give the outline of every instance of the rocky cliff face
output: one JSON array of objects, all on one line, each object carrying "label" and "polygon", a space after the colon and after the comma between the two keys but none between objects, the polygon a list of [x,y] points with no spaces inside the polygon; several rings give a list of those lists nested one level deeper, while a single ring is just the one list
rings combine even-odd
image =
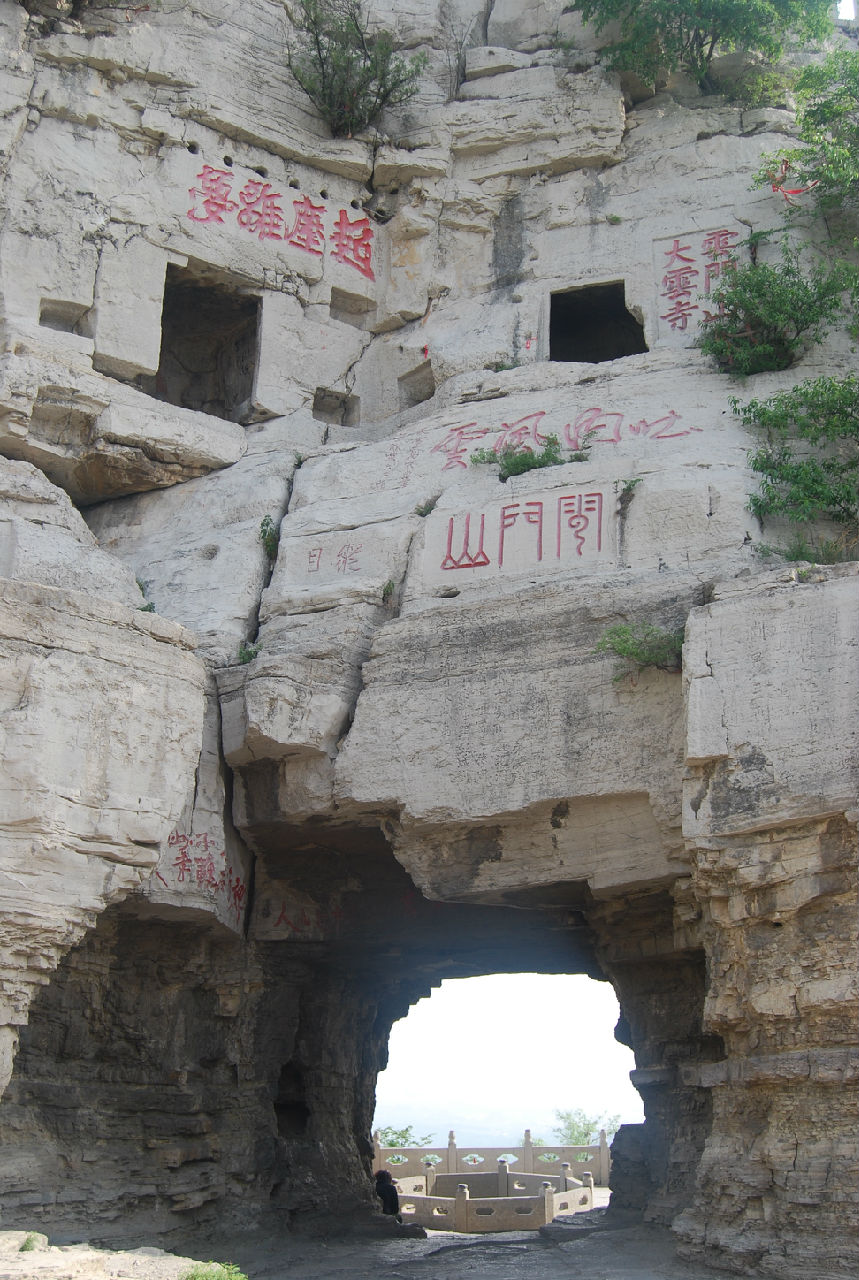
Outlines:
[{"label": "rocky cliff face", "polygon": [[[616,1139],[614,1204],[674,1225],[682,1249],[728,1266],[778,1276],[852,1273],[855,967],[857,566],[767,568],[747,503],[749,438],[727,404],[749,390],[716,373],[692,344],[713,286],[745,254],[744,239],[779,219],[778,196],[749,187],[760,157],[792,131],[791,113],[698,96],[679,80],[659,95],[603,71],[595,42],[558,3],[409,0],[393,15],[399,43],[430,55],[418,98],[371,136],[333,142],[286,70],[287,17],[278,0],[134,10],[3,5],[0,413],[4,912],[0,939],[3,1195],[10,1223],[115,1240],[182,1233],[217,1219],[324,1211],[334,1186],[366,1204],[372,1094],[391,1022],[444,977],[521,970],[590,973],[615,985],[648,1119]],[[619,681],[595,645],[609,624],[644,621],[686,633],[682,675],[653,669]],[[539,449],[554,434],[570,460],[499,483],[496,467],[469,464],[477,448]],[[846,334],[836,334],[785,373],[756,375],[755,396],[852,365]]]}]

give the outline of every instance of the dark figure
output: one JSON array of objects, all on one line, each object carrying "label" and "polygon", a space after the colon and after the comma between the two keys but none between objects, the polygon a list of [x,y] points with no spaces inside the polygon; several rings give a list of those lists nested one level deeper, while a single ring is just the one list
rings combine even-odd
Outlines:
[{"label": "dark figure", "polygon": [[384,1214],[395,1215],[399,1214],[399,1202],[398,1193],[391,1174],[387,1169],[381,1169],[375,1173],[375,1193],[382,1202],[382,1210]]}]

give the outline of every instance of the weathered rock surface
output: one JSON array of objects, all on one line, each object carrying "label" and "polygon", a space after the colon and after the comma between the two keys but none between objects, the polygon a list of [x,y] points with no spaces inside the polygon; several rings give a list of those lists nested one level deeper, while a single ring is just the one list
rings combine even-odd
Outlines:
[{"label": "weathered rock surface", "polygon": [[[128,9],[33,4],[1,6],[0,140],[5,218],[0,236],[0,603],[2,607],[4,933],[0,952],[3,1197],[11,1222],[70,1238],[175,1240],[218,1224],[309,1216],[328,1205],[367,1207],[373,1089],[391,1022],[443,977],[502,971],[586,972],[614,983],[647,1119],[616,1138],[613,1208],[674,1226],[685,1255],[777,1277],[853,1274],[856,1157],[843,1099],[854,1078],[858,580],[855,565],[769,569],[754,548],[762,532],[748,509],[750,439],[728,399],[766,396],[803,378],[853,369],[849,335],[838,330],[789,369],[740,387],[716,372],[693,345],[713,289],[744,254],[748,232],[773,227],[780,197],[749,187],[760,160],[795,128],[789,111],[743,108],[672,79],[665,92],[604,72],[595,35],[557,0],[412,0],[386,15],[403,47],[429,54],[418,97],[363,137],[333,141],[287,71],[285,9],[266,0]],[[686,631],[683,673],[649,670],[621,678],[595,646],[608,625],[641,621]],[[496,465],[471,465],[475,450],[539,451],[556,435],[566,461],[499,483]]]}]

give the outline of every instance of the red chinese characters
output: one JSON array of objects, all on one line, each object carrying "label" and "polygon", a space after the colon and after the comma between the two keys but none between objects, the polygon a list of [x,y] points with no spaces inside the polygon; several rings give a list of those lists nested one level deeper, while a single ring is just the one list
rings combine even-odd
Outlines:
[{"label": "red chinese characters", "polygon": [[341,210],[331,238],[333,247],[332,257],[355,268],[369,279],[375,279],[372,267],[372,243],[373,233],[367,216],[350,223],[345,210]]},{"label": "red chinese characters", "polygon": [[562,535],[565,528],[572,531],[576,556],[582,556],[585,543],[585,535],[594,523],[595,550],[602,551],[602,520],[603,496],[599,491],[591,493],[561,496],[558,501],[557,524],[557,556],[561,559],[562,547]]},{"label": "red chinese characters", "polygon": [[678,426],[682,416],[673,410],[654,420],[642,418],[632,421],[618,411],[606,411],[599,407],[592,407],[579,413],[572,424],[568,424],[564,429],[564,437],[571,450],[578,451],[588,444],[605,443],[618,444],[624,437],[637,436],[656,440],[680,438],[695,432],[700,432],[702,428],[691,426]]},{"label": "red chinese characters", "polygon": [[487,533],[497,527],[497,567],[502,570],[510,560],[511,543],[519,568],[543,563],[547,532],[551,549],[553,540],[556,560],[581,558],[585,552],[603,553],[603,534],[604,495],[599,491],[562,493],[557,499],[536,499],[508,503],[493,511],[476,513],[468,512],[448,518],[446,549],[440,563],[441,570],[483,569],[492,567],[492,559],[487,550]]},{"label": "red chinese characters", "polygon": [[668,301],[668,309],[659,317],[667,322],[672,331],[685,333],[691,320],[698,319],[693,314],[701,309],[693,297],[709,296],[714,282],[736,267],[735,250],[739,233],[723,228],[705,233],[699,241],[695,235],[674,238],[670,247],[662,252],[665,261],[662,265],[661,290],[660,296]]},{"label": "red chinese characters", "polygon": [[[248,889],[240,874],[228,863],[225,849],[218,849],[207,833],[189,834],[175,830],[168,836],[168,847],[177,850],[171,866],[176,884],[182,886],[194,886],[220,896],[225,900],[227,908],[235,915],[236,925],[240,924]],[[160,872],[156,872],[157,877],[165,887],[170,887],[167,880]],[[222,864],[220,872],[216,875],[216,860]]]},{"label": "red chinese characters", "polygon": [[[572,422],[555,429],[554,433],[574,452],[597,443],[620,443],[624,438],[637,437],[659,440],[674,439],[702,431],[699,427],[683,424],[680,414],[670,409],[656,419],[639,418],[634,421],[621,412],[593,406],[581,411]],[[429,452],[443,454],[442,470],[467,469],[470,455],[477,443],[495,435],[491,445],[496,454],[507,448],[515,452],[532,452],[545,447],[549,433],[541,433],[545,411],[536,411],[511,423],[501,421],[500,426],[480,426],[474,421],[459,426],[446,428],[446,434]]]},{"label": "red chinese characters", "polygon": [[534,526],[536,530],[536,558],[538,562],[542,560],[543,550],[543,501],[530,501],[523,503],[513,503],[505,505],[501,510],[499,534],[498,555],[498,561],[499,567],[503,565],[504,559],[504,543],[506,530],[513,527],[520,518],[527,524]]},{"label": "red chinese characters", "polygon": [[269,184],[261,181],[249,181],[239,194],[240,210],[237,224],[260,239],[281,239],[284,222],[282,210],[279,203],[281,198],[279,193],[274,192]]},{"label": "red chinese characters", "polygon": [[194,207],[188,211],[187,216],[193,221],[205,223],[210,222],[224,223],[224,215],[238,208],[237,202],[231,199],[231,191],[233,176],[231,170],[217,170],[207,164],[196,177],[200,183],[200,188],[193,187],[189,189],[189,194],[195,202],[198,196],[202,209]]},{"label": "red chinese characters", "polygon": [[489,565],[490,561],[484,549],[485,523],[485,514],[480,514],[479,534],[476,540],[477,545],[472,549],[471,524],[471,514],[466,514],[464,518],[464,528],[458,556],[453,556],[455,517],[450,517],[448,524],[446,552],[441,563],[441,569],[481,568]]},{"label": "red chinese characters", "polygon": [[196,176],[197,184],[189,188],[192,205],[186,215],[192,222],[224,224],[234,215],[237,227],[263,241],[279,241],[318,257],[323,257],[327,243],[331,259],[357,271],[371,281],[375,280],[373,261],[374,230],[367,215],[351,221],[346,209],[340,209],[330,231],[326,231],[327,205],[314,203],[306,196],[293,200],[293,221],[289,226],[282,205],[283,195],[268,182],[260,179],[250,179],[236,191],[237,179],[231,169],[218,169],[206,163]]},{"label": "red chinese characters", "polygon": [[336,571],[342,574],[359,572],[361,568],[359,557],[364,545],[346,543],[339,548],[336,555]]},{"label": "red chinese characters", "polygon": [[442,441],[433,447],[432,452],[438,452],[444,454],[446,459],[441,470],[454,469],[458,466],[466,470],[468,465],[469,446],[487,435],[490,428],[478,428],[476,422],[472,422],[450,429]]},{"label": "red chinese characters", "polygon": [[321,256],[324,252],[325,234],[323,219],[325,205],[314,205],[306,196],[300,200],[293,201],[295,216],[292,228],[284,237],[287,242],[312,254]]}]

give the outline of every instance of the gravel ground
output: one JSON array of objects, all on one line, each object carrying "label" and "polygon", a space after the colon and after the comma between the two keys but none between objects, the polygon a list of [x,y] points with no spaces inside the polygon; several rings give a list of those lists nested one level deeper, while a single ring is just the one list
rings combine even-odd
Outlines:
[{"label": "gravel ground", "polygon": [[[721,1273],[677,1260],[671,1235],[664,1229],[642,1226],[608,1228],[602,1224],[604,1212],[598,1209],[532,1232],[512,1232],[478,1236],[444,1232],[422,1234],[379,1215],[344,1234],[275,1234],[259,1231],[223,1240],[209,1239],[207,1253],[196,1258],[234,1262],[252,1280],[526,1280],[700,1280],[717,1280]],[[96,1249],[88,1245],[52,1246],[44,1235],[38,1237],[32,1250],[20,1252],[26,1231],[0,1231],[0,1280],[180,1280],[196,1260],[148,1247],[122,1252]]]}]

